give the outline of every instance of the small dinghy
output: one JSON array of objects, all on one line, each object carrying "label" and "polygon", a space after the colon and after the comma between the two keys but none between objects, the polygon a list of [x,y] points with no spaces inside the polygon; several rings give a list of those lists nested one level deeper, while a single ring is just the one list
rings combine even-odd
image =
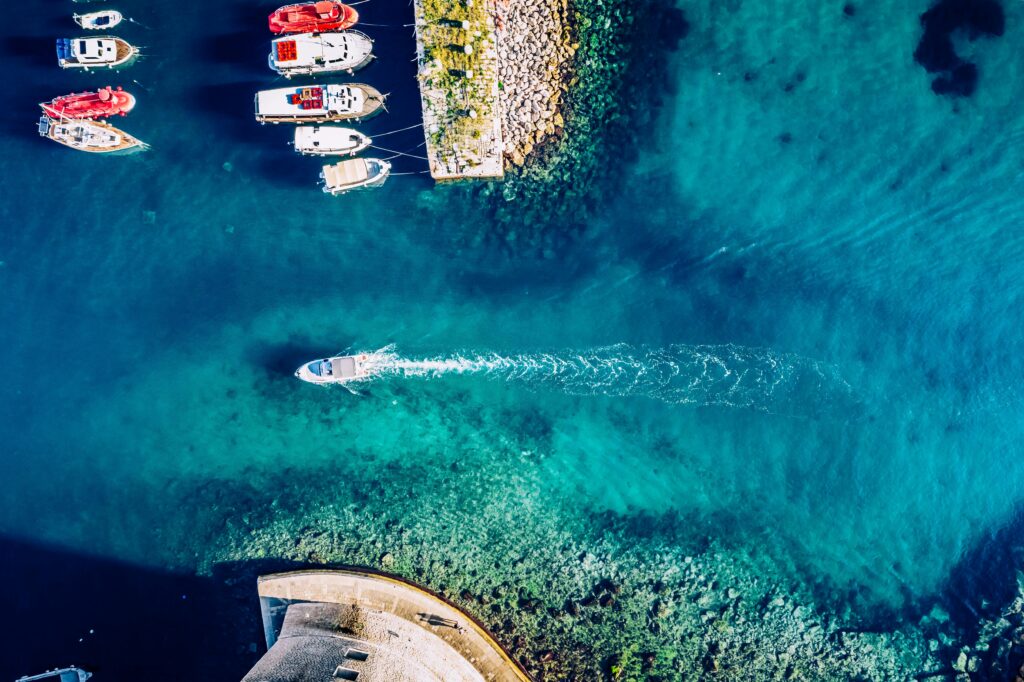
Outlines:
[{"label": "small dinghy", "polygon": [[81,119],[67,119],[56,121],[45,116],[40,119],[38,131],[40,135],[76,150],[95,153],[113,153],[147,149],[145,143],[118,129],[104,122]]},{"label": "small dinghy", "polygon": [[89,30],[99,30],[108,29],[118,25],[123,19],[123,15],[119,12],[115,10],[103,10],[82,14],[74,14],[73,18],[76,23],[84,29]]},{"label": "small dinghy", "polygon": [[354,129],[334,126],[296,126],[293,145],[296,151],[304,155],[325,156],[331,155],[342,156],[354,156],[369,147],[372,142],[370,138]]},{"label": "small dinghy", "polygon": [[122,39],[110,35],[101,37],[79,38],[69,39],[65,38],[57,39],[56,48],[59,65],[63,68],[80,68],[87,70],[100,67],[113,68],[127,64],[139,54],[139,50]]},{"label": "small dinghy", "polygon": [[270,31],[276,34],[322,32],[343,30],[353,27],[358,21],[358,14],[355,9],[335,0],[321,0],[317,2],[294,4],[281,7],[269,15],[268,22]]},{"label": "small dinghy", "polygon": [[380,112],[383,108],[385,96],[371,86],[363,84],[331,84],[322,86],[310,86],[272,89],[257,92],[255,98],[255,116],[257,121],[274,123],[289,122],[299,123],[310,122],[323,122],[366,119]]},{"label": "small dinghy", "polygon": [[319,73],[346,72],[350,74],[368,64],[373,58],[373,41],[366,35],[358,31],[343,31],[345,32],[318,34],[309,33],[279,38],[273,41],[268,61],[271,69],[288,78],[294,75],[311,75]]},{"label": "small dinghy", "polygon": [[373,158],[358,158],[341,161],[335,164],[324,166],[320,175],[323,185],[323,192],[335,195],[339,195],[357,189],[382,186],[390,173],[391,167],[389,162]]},{"label": "small dinghy", "polygon": [[136,103],[134,96],[119,87],[115,89],[108,86],[93,92],[75,93],[55,98],[48,103],[41,103],[40,106],[47,116],[54,119],[92,119],[105,118],[116,115],[124,116],[133,109]]},{"label": "small dinghy", "polygon": [[369,364],[370,356],[364,354],[356,356],[338,356],[314,361],[303,365],[295,372],[295,376],[310,383],[319,384],[343,384],[370,378],[374,373]]}]

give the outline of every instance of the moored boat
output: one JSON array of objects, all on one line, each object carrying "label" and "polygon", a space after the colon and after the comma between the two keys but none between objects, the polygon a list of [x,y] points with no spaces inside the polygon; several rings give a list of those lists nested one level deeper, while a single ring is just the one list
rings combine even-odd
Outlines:
[{"label": "moored boat", "polygon": [[103,10],[81,14],[73,14],[73,18],[76,23],[84,29],[89,30],[100,30],[112,28],[120,23],[123,19],[123,15],[118,10]]},{"label": "moored boat", "polygon": [[295,376],[305,381],[316,384],[343,384],[366,379],[373,376],[369,355],[364,354],[356,356],[338,356],[317,360],[304,364],[295,372]]},{"label": "moored boat", "polygon": [[74,666],[57,669],[34,675],[22,676],[14,682],[85,682],[92,677],[91,673]]},{"label": "moored boat", "polygon": [[358,31],[342,31],[344,32],[317,34],[309,33],[275,39],[272,44],[268,62],[271,69],[287,77],[294,75],[308,75],[344,71],[350,74],[368,64],[373,58],[372,50],[373,42],[368,36]]},{"label": "moored boat", "polygon": [[355,9],[335,0],[322,0],[315,2],[293,4],[281,7],[269,15],[268,22],[270,31],[276,34],[319,32],[343,30],[350,28],[358,22],[358,14]]},{"label": "moored boat", "polygon": [[142,141],[115,127],[103,122],[84,119],[66,119],[57,121],[44,116],[39,121],[39,134],[52,140],[76,150],[94,153],[103,153],[126,152],[132,150],[142,150],[147,147]]},{"label": "moored boat", "polygon": [[380,112],[383,108],[385,96],[371,86],[363,84],[329,84],[331,85],[281,88],[256,92],[255,98],[255,118],[262,123],[301,122],[323,122],[366,119]]},{"label": "moored boat", "polygon": [[59,65],[63,68],[81,68],[87,70],[101,67],[112,68],[128,64],[140,53],[138,49],[122,39],[112,36],[102,36],[100,37],[76,38],[72,39],[62,38],[56,40],[56,48]]},{"label": "moored boat", "polygon": [[382,185],[390,173],[391,166],[389,162],[380,159],[370,158],[358,158],[341,161],[335,164],[324,166],[320,175],[323,185],[323,192],[335,195],[340,195],[356,189],[375,187]]},{"label": "moored boat", "polygon": [[74,93],[55,98],[48,103],[41,103],[40,106],[46,115],[54,119],[87,119],[104,118],[116,115],[124,116],[134,108],[136,101],[134,96],[119,87],[115,89],[108,86],[93,92]]},{"label": "moored boat", "polygon": [[353,156],[369,147],[373,140],[355,129],[337,126],[296,126],[293,145],[297,152],[306,155],[326,156],[330,155],[341,156]]}]

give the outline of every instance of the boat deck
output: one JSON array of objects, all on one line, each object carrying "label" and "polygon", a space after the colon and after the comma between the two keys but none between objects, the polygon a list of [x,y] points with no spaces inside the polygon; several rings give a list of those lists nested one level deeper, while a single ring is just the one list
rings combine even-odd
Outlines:
[{"label": "boat deck", "polygon": [[[503,159],[502,114],[500,107],[497,38],[493,18],[494,0],[484,0],[478,5],[467,5],[457,0],[443,0],[444,17],[428,16],[425,0],[414,0],[420,88],[427,153],[432,177],[438,181],[466,179],[501,179],[504,173]],[[451,19],[468,21],[469,29],[449,25]],[[469,55],[455,46],[469,45],[473,51]]]}]

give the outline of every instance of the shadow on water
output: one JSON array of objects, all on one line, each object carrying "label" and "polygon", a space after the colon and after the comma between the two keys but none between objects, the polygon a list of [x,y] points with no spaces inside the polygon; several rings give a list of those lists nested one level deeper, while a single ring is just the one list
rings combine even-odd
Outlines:
[{"label": "shadow on water", "polygon": [[204,59],[215,63],[228,65],[248,70],[258,68],[266,63],[270,43],[255,29],[248,29],[217,35],[204,42],[202,50]]},{"label": "shadow on water", "polygon": [[262,344],[251,348],[247,355],[273,379],[283,378],[288,380],[292,380],[294,372],[302,363],[344,352],[346,348],[352,348],[352,343],[347,344],[343,341],[333,347],[304,338],[293,337],[284,343],[272,344]]},{"label": "shadow on water", "polygon": [[9,36],[4,39],[3,44],[4,53],[14,60],[28,62],[31,66],[57,68],[57,60],[54,45],[55,40],[51,37],[39,36]]},{"label": "shadow on water", "polygon": [[2,537],[0,573],[5,587],[1,603],[6,623],[0,667],[0,679],[10,679],[69,664],[80,665],[105,681],[154,679],[238,680],[246,673],[264,647],[255,581],[231,581],[233,567],[225,567],[215,580],[169,573],[65,550],[31,544]]}]

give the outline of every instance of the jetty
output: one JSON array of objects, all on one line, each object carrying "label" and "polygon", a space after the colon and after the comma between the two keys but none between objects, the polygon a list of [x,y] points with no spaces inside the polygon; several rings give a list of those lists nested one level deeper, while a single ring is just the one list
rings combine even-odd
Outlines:
[{"label": "jetty", "polygon": [[395,577],[366,570],[348,569],[301,571],[261,576],[257,584],[268,651],[245,677],[242,682],[321,682],[325,680],[358,680],[362,682],[405,680],[448,682],[530,682],[529,676],[472,617],[427,590]]},{"label": "jetty", "polygon": [[427,154],[431,175],[437,181],[468,179],[501,179],[504,175],[502,125],[497,39],[494,21],[494,0],[414,0],[418,71]]}]

